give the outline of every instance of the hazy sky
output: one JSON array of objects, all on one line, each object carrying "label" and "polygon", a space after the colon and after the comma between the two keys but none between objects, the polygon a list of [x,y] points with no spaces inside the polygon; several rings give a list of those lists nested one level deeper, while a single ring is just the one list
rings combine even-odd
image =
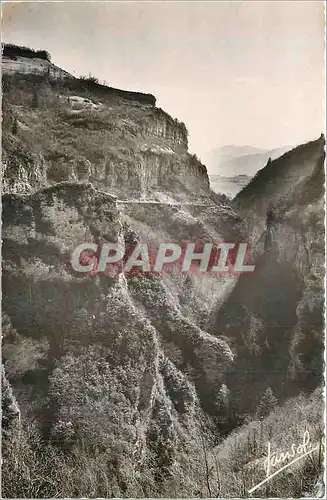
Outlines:
[{"label": "hazy sky", "polygon": [[157,105],[187,124],[190,134],[190,149],[201,157],[207,150],[227,144],[246,145],[268,148],[297,144],[317,137],[324,128],[324,2],[283,2],[178,2],[75,2],[7,3],[3,5],[3,41],[45,50],[51,53],[53,62],[78,76],[92,74],[112,86],[153,93],[157,98]]}]

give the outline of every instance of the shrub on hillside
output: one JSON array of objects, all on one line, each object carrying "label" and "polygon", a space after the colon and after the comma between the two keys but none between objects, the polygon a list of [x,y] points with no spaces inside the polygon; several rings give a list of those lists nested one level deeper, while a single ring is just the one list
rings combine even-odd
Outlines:
[{"label": "shrub on hillside", "polygon": [[257,413],[260,417],[268,415],[276,406],[278,402],[277,398],[274,395],[272,390],[269,386],[261,397],[257,410]]},{"label": "shrub on hillside", "polygon": [[3,56],[10,58],[22,57],[33,58],[37,58],[49,61],[51,61],[51,57],[50,53],[45,50],[35,50],[28,47],[23,46],[19,46],[12,44],[3,44]]},{"label": "shrub on hillside", "polygon": [[99,84],[99,79],[96,77],[90,74],[87,76],[83,76],[85,75],[80,76],[79,80],[85,81],[90,83],[94,83]]}]

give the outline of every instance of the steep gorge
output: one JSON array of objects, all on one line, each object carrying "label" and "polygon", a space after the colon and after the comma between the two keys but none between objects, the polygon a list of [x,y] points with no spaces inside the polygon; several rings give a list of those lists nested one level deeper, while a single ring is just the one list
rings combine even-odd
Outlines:
[{"label": "steep gorge", "polygon": [[[253,254],[256,264],[256,270],[252,275],[240,277],[232,293],[222,307],[217,308],[212,315],[210,333],[224,332],[230,338],[238,353],[235,369],[228,384],[241,390],[241,395],[234,391],[235,398],[234,405],[236,409],[242,407],[242,412],[251,411],[259,402],[259,396],[268,385],[281,400],[295,394],[299,391],[312,391],[322,382],[323,372],[324,318],[324,287],[323,282],[325,259],[324,198],[324,181],[325,140],[322,135],[318,140],[302,145],[267,165],[235,198],[234,204],[248,220],[247,224],[257,236],[254,240]],[[272,215],[272,246],[265,249],[265,223],[268,210]],[[245,387],[255,388],[253,400],[247,396]],[[241,387],[236,376],[240,371],[244,374]]]}]

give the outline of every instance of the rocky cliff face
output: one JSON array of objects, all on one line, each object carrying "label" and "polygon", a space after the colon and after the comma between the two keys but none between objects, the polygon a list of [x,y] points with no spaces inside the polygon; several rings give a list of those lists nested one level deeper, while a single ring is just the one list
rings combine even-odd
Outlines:
[{"label": "rocky cliff face", "polygon": [[187,152],[187,131],[185,125],[173,119],[165,112],[146,100],[146,95],[118,91],[87,81],[74,80],[56,81],[48,78],[19,75],[8,77],[4,76],[4,107],[3,152],[4,174],[3,183],[5,192],[32,192],[40,188],[63,181],[77,181],[90,182],[99,189],[110,192],[122,198],[156,197],[156,192],[169,192],[178,198],[200,195],[209,191],[209,182],[206,170],[196,157]]},{"label": "rocky cliff face", "polygon": [[[70,454],[80,442],[86,442],[90,454],[99,449],[110,475],[110,494],[142,494],[142,485],[154,492],[153,480],[161,492],[171,483],[173,475],[182,477],[199,468],[197,453],[203,431],[203,408],[213,407],[219,414],[225,414],[224,374],[233,361],[233,354],[225,340],[208,335],[203,327],[208,305],[198,293],[199,282],[186,283],[180,272],[173,277],[126,277],[122,271],[114,280],[104,275],[80,276],[70,266],[71,251],[81,242],[119,241],[129,245],[142,237],[156,245],[164,238],[174,241],[193,238],[219,238],[242,231],[242,221],[231,208],[223,205],[210,190],[206,169],[187,149],[187,131],[184,125],[137,96],[114,92],[89,82],[63,81],[17,75],[4,80],[3,186],[5,193],[3,200],[4,229],[3,234],[3,306],[8,318],[4,348],[5,370],[22,409],[23,422],[36,421],[43,440],[60,445]],[[203,487],[191,481],[185,491],[196,495]],[[202,206],[184,211],[181,204],[200,201]],[[44,486],[43,494],[54,495],[61,486]],[[211,308],[218,289],[227,285],[218,280],[213,287]],[[148,197],[155,201],[153,205],[147,203]]]},{"label": "rocky cliff face", "polygon": [[[325,230],[324,225],[324,140],[322,136],[319,140],[303,145],[270,164],[256,175],[255,179],[235,199],[236,205],[244,207],[244,215],[250,219],[248,223],[259,236],[255,241],[253,252],[257,268],[251,276],[241,276],[225,304],[214,313],[210,332],[218,334],[224,332],[236,347],[238,354],[234,372],[230,374],[229,387],[234,386],[235,409],[249,410],[257,405],[259,396],[268,385],[280,399],[293,395],[300,389],[311,391],[321,383],[323,368],[323,328],[324,322],[323,283],[325,258],[324,253]],[[266,231],[259,235],[265,225],[266,212],[268,208],[272,211],[272,246],[265,250]],[[239,370],[245,374],[241,385],[243,396],[236,390],[239,386],[238,376]],[[254,397],[250,398],[244,388],[247,384],[254,392]]]},{"label": "rocky cliff face", "polygon": [[2,59],[2,68],[3,74],[8,75],[19,73],[23,74],[44,75],[48,75],[52,78],[58,79],[67,78],[73,78],[73,75],[65,71],[57,66],[46,60],[37,57],[33,58],[29,58],[17,56],[13,56],[9,57],[4,55]]},{"label": "rocky cliff face", "polygon": [[[3,233],[3,308],[11,319],[6,331],[4,351],[7,372],[14,385],[25,419],[37,418],[43,437],[72,450],[72,444],[84,439],[91,449],[104,449],[114,478],[113,491],[128,493],[132,487],[132,477],[151,467],[153,478],[161,483],[175,472],[182,475],[184,466],[175,462],[180,453],[192,453],[200,439],[201,409],[214,396],[219,412],[223,390],[224,373],[233,361],[233,355],[225,340],[210,336],[184,315],[177,296],[171,293],[161,277],[125,277],[123,272],[113,280],[104,275],[80,276],[70,266],[71,253],[77,242],[130,241],[132,232],[122,221],[115,198],[94,188],[89,184],[61,183],[29,195],[6,194],[3,199],[3,215],[5,222]],[[197,467],[196,453],[190,461],[188,466]]]}]

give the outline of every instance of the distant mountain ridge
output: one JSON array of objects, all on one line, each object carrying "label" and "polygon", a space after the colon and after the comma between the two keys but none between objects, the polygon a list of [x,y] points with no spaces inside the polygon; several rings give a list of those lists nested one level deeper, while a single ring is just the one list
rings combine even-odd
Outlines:
[{"label": "distant mountain ridge", "polygon": [[280,148],[276,148],[271,150],[265,150],[250,146],[234,146],[230,145],[214,149],[205,157],[205,163],[211,175],[218,175],[228,177],[233,177],[244,174],[251,177],[268,162],[269,156],[273,160],[279,157],[292,148],[292,146],[284,146]]}]

